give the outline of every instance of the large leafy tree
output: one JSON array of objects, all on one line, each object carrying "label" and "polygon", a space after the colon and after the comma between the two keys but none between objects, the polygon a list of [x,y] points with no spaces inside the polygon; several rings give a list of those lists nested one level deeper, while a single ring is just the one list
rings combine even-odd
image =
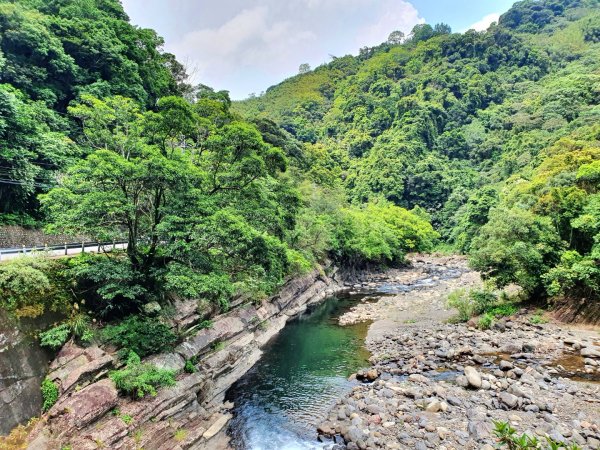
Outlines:
[{"label": "large leafy tree", "polygon": [[[211,295],[220,302],[233,291],[231,284],[244,279],[244,273],[260,278],[272,278],[268,286],[273,288],[285,274],[286,254],[277,238],[265,235],[260,217],[235,213],[223,215],[225,209],[235,207],[242,197],[247,202],[248,194],[285,169],[285,157],[281,151],[264,142],[259,132],[251,125],[231,120],[223,121],[220,114],[199,115],[198,109],[206,113],[207,104],[193,105],[179,97],[166,97],[159,102],[157,111],[143,113],[133,100],[122,97],[113,97],[102,100],[85,95],[80,103],[70,109],[70,113],[81,121],[83,129],[82,145],[91,153],[71,168],[57,186],[41,199],[52,222],[49,229],[91,235],[103,239],[127,238],[127,269],[121,272],[143,287],[129,290],[129,298],[155,291],[159,279],[166,277],[168,287],[180,286],[187,295],[205,292],[208,286],[215,290]],[[260,209],[262,199],[254,197],[251,208]],[[123,295],[124,291],[112,290],[107,296]],[[268,214],[274,220],[279,213],[276,209]]]}]

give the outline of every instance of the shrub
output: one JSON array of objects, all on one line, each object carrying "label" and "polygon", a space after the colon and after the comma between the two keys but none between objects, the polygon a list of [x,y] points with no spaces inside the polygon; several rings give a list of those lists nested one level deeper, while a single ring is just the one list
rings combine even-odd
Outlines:
[{"label": "shrub", "polygon": [[69,260],[69,272],[77,281],[78,287],[86,292],[86,299],[88,299],[88,306],[93,313],[99,316],[107,318],[116,317],[123,317],[130,313],[137,312],[148,292],[144,285],[144,279],[135,269],[129,260],[120,256],[110,257],[86,253]]},{"label": "shrub", "polygon": [[186,360],[184,368],[184,371],[189,374],[196,373],[198,370],[196,366],[197,362],[196,358],[194,358]]},{"label": "shrub", "polygon": [[149,364],[142,364],[138,355],[134,352],[130,352],[127,360],[127,364],[125,368],[117,371],[110,372],[109,376],[114,382],[118,390],[122,393],[135,399],[139,399],[143,398],[147,395],[156,396],[158,388],[162,387],[175,385],[175,371],[157,368],[156,366]]},{"label": "shrub", "polygon": [[205,320],[201,322],[199,326],[200,329],[209,329],[213,327],[214,323],[212,320]]},{"label": "shrub", "polygon": [[42,402],[42,411],[46,412],[57,402],[59,395],[59,391],[57,385],[52,381],[47,378],[42,381],[41,386]]},{"label": "shrub", "polygon": [[456,318],[458,321],[465,322],[467,321],[475,314],[476,306],[471,297],[470,297],[465,289],[459,289],[449,294],[447,301],[447,305],[449,308],[453,308],[457,309],[458,313]]},{"label": "shrub", "polygon": [[109,343],[121,348],[120,355],[127,355],[131,350],[141,357],[169,349],[177,341],[177,336],[168,326],[157,319],[147,317],[143,318],[136,316],[132,316],[115,325],[110,325],[104,328],[101,333],[103,340]]},{"label": "shrub", "polygon": [[544,324],[548,322],[548,320],[543,316],[543,312],[541,311],[537,311],[534,315],[529,318],[530,323],[535,325],[540,324]]},{"label": "shrub", "polygon": [[490,329],[494,322],[494,317],[491,313],[486,313],[479,318],[478,324],[478,328],[482,330],[485,330]]},{"label": "shrub", "polygon": [[174,438],[177,442],[181,442],[182,441],[186,438],[188,434],[187,430],[180,428],[174,433]]},{"label": "shrub", "polygon": [[63,346],[67,341],[71,335],[71,328],[67,323],[63,323],[44,332],[40,333],[40,342],[41,346],[49,348],[53,350],[57,350]]},{"label": "shrub", "polygon": [[18,317],[26,317],[33,318],[41,316],[47,310],[58,312],[66,311],[71,301],[70,292],[67,288],[63,263],[43,257],[24,257],[14,259],[0,265],[0,306]]},{"label": "shrub", "polygon": [[469,293],[470,298],[471,298],[475,305],[475,313],[480,314],[488,311],[494,306],[497,301],[497,297],[492,291],[485,289],[481,290],[471,290]]},{"label": "shrub", "polygon": [[481,290],[473,290],[467,291],[463,289],[456,290],[449,295],[447,301],[447,307],[458,309],[457,321],[465,322],[475,315],[484,314],[489,315],[489,318],[484,319],[483,324],[497,317],[510,315],[516,313],[516,306],[509,304],[500,304],[497,295],[491,290],[485,288]]},{"label": "shrub", "polygon": [[40,342],[41,346],[56,350],[64,345],[72,335],[82,343],[89,343],[93,336],[93,332],[90,323],[89,317],[86,314],[78,313],[71,316],[69,320],[40,334]]},{"label": "shrub", "polygon": [[500,317],[505,317],[513,315],[519,310],[515,305],[511,304],[501,304],[495,306],[488,311],[491,314],[495,317],[499,318]]}]

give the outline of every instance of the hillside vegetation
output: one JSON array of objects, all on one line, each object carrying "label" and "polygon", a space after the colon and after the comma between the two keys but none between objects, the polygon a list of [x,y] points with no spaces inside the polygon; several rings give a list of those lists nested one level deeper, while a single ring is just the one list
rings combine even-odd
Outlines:
[{"label": "hillside vegetation", "polygon": [[[349,204],[338,183],[325,183],[306,174],[312,170],[301,143],[270,121],[248,122],[232,111],[228,93],[186,83],[186,72],[173,56],[162,51],[162,39],[153,31],[132,26],[119,0],[49,1],[0,1],[0,223],[43,227],[49,232],[88,236],[105,241],[126,239],[127,251],[58,260],[26,258],[0,264],[0,306],[18,318],[35,318],[52,310],[65,320],[41,336],[43,345],[56,350],[72,336],[84,342],[92,338],[93,322],[119,321],[129,316],[153,316],[148,323],[132,318],[123,321],[123,335],[113,343],[125,349],[123,342],[151,342],[158,335],[143,335],[143,330],[160,330],[175,299],[198,299],[198,311],[204,320],[229,309],[231,304],[259,303],[289,279],[333,262],[352,268],[403,263],[406,252],[430,250],[439,236],[422,208],[411,211],[388,202]],[[164,349],[158,345],[138,357]]]},{"label": "hillside vegetation", "polygon": [[485,32],[451,33],[447,26],[418,25],[401,44],[397,33],[379,47],[361,49],[360,55],[339,57],[309,73],[295,76],[267,90],[265,95],[234,104],[234,110],[246,116],[275,121],[302,143],[310,178],[325,185],[343,185],[347,198],[354,204],[386,201],[405,208],[422,208],[432,216],[435,227],[453,248],[470,254],[472,265],[500,287],[516,282],[533,298],[565,296],[597,300],[600,293],[600,145],[600,16],[598,0],[528,0],[517,3]]}]

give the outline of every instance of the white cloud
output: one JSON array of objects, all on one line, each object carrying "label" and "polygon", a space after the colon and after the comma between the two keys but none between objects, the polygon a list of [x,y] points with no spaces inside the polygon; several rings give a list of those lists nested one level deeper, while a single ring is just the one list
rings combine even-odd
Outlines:
[{"label": "white cloud", "polygon": [[314,67],[327,61],[329,53],[340,56],[350,53],[357,54],[359,48],[383,43],[393,30],[402,30],[408,34],[414,25],[424,21],[409,0],[227,0],[218,5],[209,5],[207,0],[124,0],[127,9],[136,13],[137,20],[150,27],[155,21],[167,30],[165,50],[175,54],[193,75],[192,81],[207,84],[219,89],[230,89],[234,98],[242,98],[252,91],[258,92],[290,75],[297,73],[300,64],[309,63]]},{"label": "white cloud", "polygon": [[419,16],[419,12],[412,4],[407,1],[401,0],[387,0],[380,3],[377,15],[375,21],[361,28],[356,37],[356,43],[360,46],[374,46],[386,41],[390,33],[393,31],[399,30],[408,35],[414,26],[417,24],[426,22]]},{"label": "white cloud", "polygon": [[488,29],[491,24],[498,21],[500,17],[500,13],[493,13],[485,16],[480,20],[467,27],[467,30],[472,29],[476,31],[484,31]]},{"label": "white cloud", "polygon": [[302,52],[302,48],[306,48],[308,43],[316,39],[315,33],[295,29],[294,24],[288,20],[278,20],[272,17],[268,6],[263,5],[243,10],[219,27],[201,29],[187,33],[177,42],[167,48],[185,60],[194,61],[198,77],[216,79],[227,75],[235,69],[242,69],[249,66],[256,66],[266,70],[270,68],[276,69],[277,65],[284,64],[288,58],[288,52]]}]

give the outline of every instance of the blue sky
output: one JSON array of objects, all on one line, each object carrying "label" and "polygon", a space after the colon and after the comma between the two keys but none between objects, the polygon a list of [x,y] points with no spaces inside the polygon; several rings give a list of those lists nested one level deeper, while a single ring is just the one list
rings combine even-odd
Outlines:
[{"label": "blue sky", "polygon": [[391,31],[400,30],[408,33],[415,24],[445,22],[452,26],[454,31],[463,31],[472,27],[484,29],[513,4],[514,0],[222,0],[218,2],[206,0],[122,0],[126,11],[135,25],[154,29],[165,38],[165,49],[175,54],[187,67],[193,82],[206,84],[218,89],[230,90],[233,99],[244,99],[251,93],[258,93],[296,73],[300,64],[308,63],[313,67],[328,61],[332,55],[356,54],[361,47],[376,45],[386,40]]}]

